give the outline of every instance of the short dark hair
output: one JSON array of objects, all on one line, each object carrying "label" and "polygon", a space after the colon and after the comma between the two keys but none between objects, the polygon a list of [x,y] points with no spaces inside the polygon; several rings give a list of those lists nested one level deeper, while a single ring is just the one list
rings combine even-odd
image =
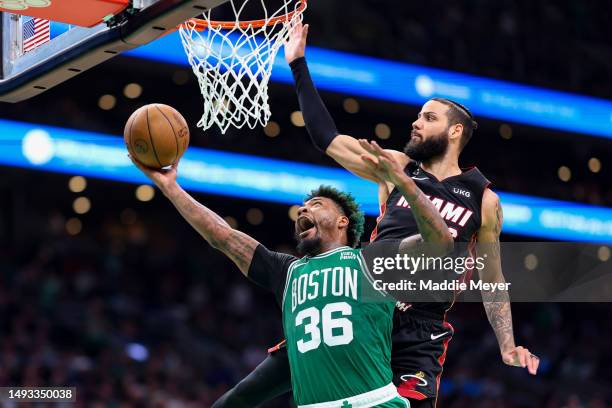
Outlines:
[{"label": "short dark hair", "polygon": [[471,112],[468,108],[461,104],[452,100],[444,98],[432,98],[432,100],[443,104],[449,107],[447,114],[450,125],[461,124],[463,125],[463,132],[460,144],[461,151],[465,147],[472,137],[474,131],[478,128],[478,124],[475,120]]},{"label": "short dark hair", "polygon": [[349,224],[347,230],[347,234],[348,244],[354,248],[358,246],[360,241],[361,235],[363,234],[365,221],[364,213],[360,210],[359,206],[353,196],[349,193],[343,192],[333,187],[323,185],[313,191],[305,197],[305,202],[316,197],[324,197],[334,201],[344,214],[349,220]]}]

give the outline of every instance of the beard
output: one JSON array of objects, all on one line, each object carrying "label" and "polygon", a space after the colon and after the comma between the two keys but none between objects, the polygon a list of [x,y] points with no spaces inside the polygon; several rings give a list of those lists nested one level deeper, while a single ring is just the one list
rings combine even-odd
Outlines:
[{"label": "beard", "polygon": [[404,149],[404,153],[413,160],[421,162],[426,162],[434,158],[444,155],[448,148],[449,142],[447,134],[447,130],[437,135],[431,137],[425,140],[421,139],[421,143],[415,143],[416,139],[412,136],[408,143]]},{"label": "beard", "polygon": [[304,239],[300,239],[298,234],[296,232],[296,239],[298,242],[296,249],[300,256],[314,256],[318,254],[321,250],[322,242],[318,229],[315,236],[311,238]]}]

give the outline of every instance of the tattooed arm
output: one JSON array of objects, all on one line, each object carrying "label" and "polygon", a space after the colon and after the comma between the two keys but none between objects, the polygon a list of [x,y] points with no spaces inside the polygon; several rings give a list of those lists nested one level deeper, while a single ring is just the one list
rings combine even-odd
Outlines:
[{"label": "tattooed arm", "polygon": [[[503,290],[489,291],[483,289],[481,292],[484,306],[488,319],[496,335],[504,363],[525,368],[532,374],[536,374],[539,363],[539,359],[522,346],[516,346],[514,338],[510,300],[508,292]],[[482,224],[478,234],[478,256],[487,255],[485,266],[480,272],[480,278],[483,282],[492,283],[506,283],[502,272],[500,250],[500,237],[503,220],[502,210],[498,196],[488,188],[483,195],[482,216]]]},{"label": "tattooed arm", "polygon": [[192,227],[212,246],[227,255],[238,267],[243,274],[247,276],[255,251],[259,244],[256,240],[245,234],[232,228],[227,222],[216,213],[199,203],[180,187],[176,182],[177,172],[177,165],[168,170],[158,171],[146,168],[132,159],[135,165],[148,177],[155,183],[162,192],[173,204],[179,212]]},{"label": "tattooed arm", "polygon": [[214,248],[221,251],[233,261],[244,275],[247,276],[249,269],[255,250],[259,244],[255,239],[239,231],[234,229],[222,218],[217,214],[206,207],[199,203],[186,192],[177,184],[172,184],[163,192],[189,224]]},{"label": "tattooed arm", "polygon": [[[447,244],[444,247],[452,245],[453,238],[439,212],[432,203],[404,171],[406,163],[398,160],[391,152],[384,150],[375,142],[368,142],[364,140],[359,140],[361,147],[371,154],[365,154],[361,156],[364,163],[377,178],[391,184],[390,190],[393,186],[399,190],[410,205],[423,241],[429,243]],[[452,248],[442,248],[445,253],[453,249]]]},{"label": "tattooed arm", "polygon": [[[453,238],[446,224],[440,214],[431,201],[419,188],[410,177],[403,173],[395,185],[410,205],[421,236],[424,242],[433,243],[444,243],[453,244]],[[446,249],[445,252],[451,251]]]}]

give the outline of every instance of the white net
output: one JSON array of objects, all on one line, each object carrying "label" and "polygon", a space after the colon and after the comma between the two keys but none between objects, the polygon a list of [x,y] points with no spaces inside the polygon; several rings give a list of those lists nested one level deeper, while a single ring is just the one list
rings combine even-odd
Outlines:
[{"label": "white net", "polygon": [[[202,16],[208,26],[204,31],[192,20],[184,24],[179,30],[181,40],[193,71],[197,77],[204,102],[204,111],[198,126],[206,130],[216,124],[224,134],[231,125],[237,128],[247,126],[252,129],[259,124],[265,127],[271,116],[268,95],[268,86],[274,62],[280,49],[288,35],[289,27],[302,19],[302,12],[306,4],[305,0],[282,0],[282,6],[272,14],[267,10],[264,0],[230,0],[236,23],[220,25],[211,20],[211,10]],[[246,27],[241,27],[242,16],[247,6],[253,7],[253,3],[262,9],[264,25],[251,24]]]}]

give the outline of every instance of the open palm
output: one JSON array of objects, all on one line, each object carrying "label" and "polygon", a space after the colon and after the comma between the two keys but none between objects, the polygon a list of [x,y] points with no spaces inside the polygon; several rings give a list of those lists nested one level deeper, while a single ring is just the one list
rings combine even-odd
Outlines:
[{"label": "open palm", "polygon": [[305,50],[308,33],[309,26],[308,24],[304,25],[300,22],[297,22],[290,28],[289,33],[289,39],[285,43],[284,47],[285,53],[285,58],[288,64],[297,59],[305,56]]}]

